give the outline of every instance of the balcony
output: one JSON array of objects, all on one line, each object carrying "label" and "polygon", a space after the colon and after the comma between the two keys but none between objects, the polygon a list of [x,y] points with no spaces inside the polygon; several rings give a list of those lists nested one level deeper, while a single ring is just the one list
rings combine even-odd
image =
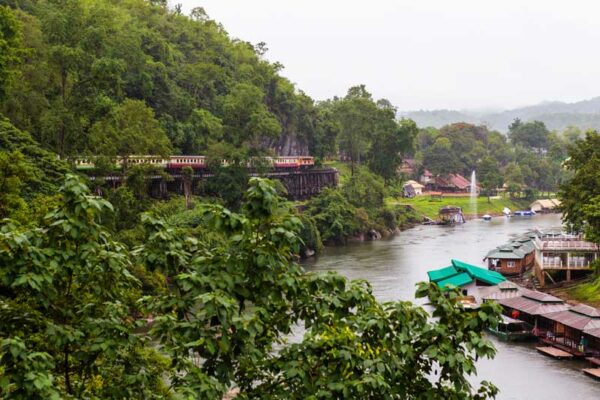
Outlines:
[{"label": "balcony", "polygon": [[590,265],[593,260],[593,257],[586,256],[576,257],[570,257],[553,256],[549,257],[542,257],[541,268],[545,270],[555,269],[560,270],[583,270],[590,269]]}]

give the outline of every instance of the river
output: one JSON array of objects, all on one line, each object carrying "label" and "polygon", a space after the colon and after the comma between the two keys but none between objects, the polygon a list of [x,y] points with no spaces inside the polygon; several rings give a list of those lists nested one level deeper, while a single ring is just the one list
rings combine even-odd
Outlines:
[{"label": "river", "polygon": [[[482,266],[484,257],[489,250],[530,229],[560,226],[560,216],[555,213],[531,217],[495,218],[491,221],[474,220],[462,225],[452,227],[432,226],[419,226],[403,232],[388,240],[352,244],[340,247],[328,248],[317,258],[306,262],[305,269],[312,271],[335,271],[351,279],[365,279],[371,282],[375,296],[381,301],[414,299],[415,283],[427,280],[426,271],[448,266],[451,258]],[[585,376],[581,370],[586,364],[579,361],[559,361],[537,354],[533,344],[518,344],[501,342],[492,337],[498,351],[494,360],[482,360],[478,362],[478,376],[473,381],[486,380],[493,382],[501,390],[498,399],[507,400],[517,399],[532,400],[577,400],[600,399],[600,383]]]}]

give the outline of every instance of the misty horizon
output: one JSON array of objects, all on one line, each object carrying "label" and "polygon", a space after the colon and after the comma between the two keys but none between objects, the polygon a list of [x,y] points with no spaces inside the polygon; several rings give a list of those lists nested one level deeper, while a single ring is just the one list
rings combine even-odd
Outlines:
[{"label": "misty horizon", "polygon": [[285,3],[265,0],[250,3],[239,0],[172,0],[172,4],[181,2],[185,14],[195,7],[204,7],[209,16],[223,25],[229,36],[254,43],[265,42],[269,51],[264,55],[267,60],[284,64],[283,75],[317,101],[344,95],[349,87],[364,83],[374,97],[388,99],[400,110],[507,110],[548,101],[576,102],[600,96],[600,55],[593,51],[600,38],[600,27],[595,20],[600,10],[600,4],[576,0],[571,2],[543,1],[488,3],[466,0],[448,2],[428,0],[418,2],[383,0],[367,4],[354,1],[290,1]]}]

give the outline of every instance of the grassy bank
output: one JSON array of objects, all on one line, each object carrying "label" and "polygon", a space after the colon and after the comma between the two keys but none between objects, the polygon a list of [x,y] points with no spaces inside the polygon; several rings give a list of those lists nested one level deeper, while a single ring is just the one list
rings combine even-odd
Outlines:
[{"label": "grassy bank", "polygon": [[491,199],[489,203],[487,197],[478,197],[473,204],[469,196],[453,197],[444,197],[440,200],[432,201],[429,195],[423,195],[410,199],[402,198],[398,199],[388,198],[386,202],[391,205],[400,204],[410,205],[419,213],[433,219],[437,219],[439,208],[449,205],[461,207],[465,215],[500,214],[505,206],[513,211],[517,210],[526,209],[530,202],[529,200],[525,200],[505,198]]},{"label": "grassy bank", "polygon": [[590,305],[596,307],[600,307],[600,278],[598,277],[593,280],[583,282],[572,287],[566,288],[563,292],[564,296],[560,296],[565,298]]}]

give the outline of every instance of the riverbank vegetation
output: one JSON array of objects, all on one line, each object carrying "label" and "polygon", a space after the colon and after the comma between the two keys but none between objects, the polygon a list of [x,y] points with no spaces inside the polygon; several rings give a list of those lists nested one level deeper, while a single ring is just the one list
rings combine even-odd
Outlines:
[{"label": "riverbank vegetation", "polygon": [[454,206],[461,207],[465,216],[469,216],[474,217],[486,214],[495,215],[502,215],[502,211],[506,207],[513,211],[516,210],[527,209],[531,201],[525,200],[512,199],[508,196],[504,196],[494,197],[488,200],[486,197],[478,197],[473,199],[468,196],[450,196],[433,199],[429,196],[425,195],[412,198],[395,199],[389,198],[387,204],[394,205],[406,205],[411,207],[419,214],[432,219],[437,219],[440,208],[446,206]]}]

